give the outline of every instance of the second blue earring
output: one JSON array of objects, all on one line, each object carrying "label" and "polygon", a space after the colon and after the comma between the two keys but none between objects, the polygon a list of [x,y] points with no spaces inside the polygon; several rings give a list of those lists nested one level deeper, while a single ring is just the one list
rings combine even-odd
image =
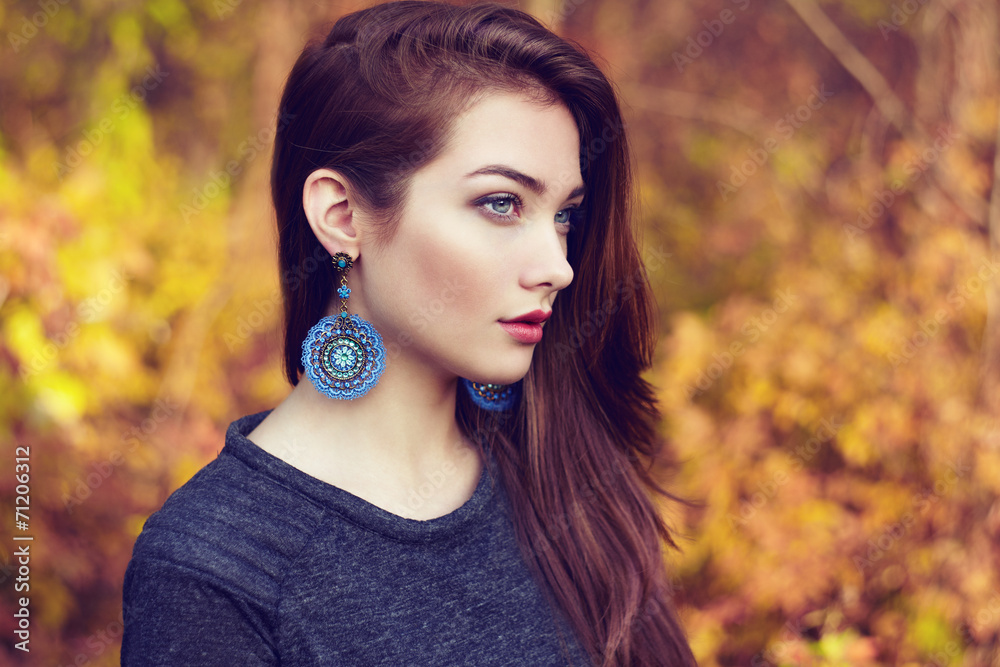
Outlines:
[{"label": "second blue earring", "polygon": [[475,382],[461,377],[460,382],[476,405],[491,412],[503,412],[509,410],[519,401],[522,381],[509,385],[505,385]]}]

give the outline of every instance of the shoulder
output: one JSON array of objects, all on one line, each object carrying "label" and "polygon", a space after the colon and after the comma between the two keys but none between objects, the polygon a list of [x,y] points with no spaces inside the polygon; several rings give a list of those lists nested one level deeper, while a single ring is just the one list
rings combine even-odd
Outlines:
[{"label": "shoulder", "polygon": [[123,582],[123,607],[125,622],[121,664],[194,665],[228,664],[236,654],[243,665],[277,665],[276,632],[282,587],[287,577],[293,576],[298,556],[324,523],[325,509],[262,462],[262,458],[242,436],[248,417],[231,424],[222,452],[167,498],[162,507],[149,517],[135,543]]},{"label": "shoulder", "polygon": [[229,451],[228,447],[167,498],[161,509],[149,517],[135,543],[129,567],[130,581],[139,572],[168,567],[181,571],[236,594],[268,597],[275,595],[292,562],[322,522],[325,510],[310,499],[259,470],[254,469]]}]

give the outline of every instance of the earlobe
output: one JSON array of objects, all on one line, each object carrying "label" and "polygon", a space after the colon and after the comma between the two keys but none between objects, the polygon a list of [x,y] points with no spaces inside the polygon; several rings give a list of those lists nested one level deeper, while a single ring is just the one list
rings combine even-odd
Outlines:
[{"label": "earlobe", "polygon": [[305,215],[318,241],[332,255],[338,252],[345,252],[353,257],[358,257],[358,237],[355,216],[356,209],[349,185],[346,179],[337,172],[329,169],[320,169],[311,173],[304,182],[302,203]]}]

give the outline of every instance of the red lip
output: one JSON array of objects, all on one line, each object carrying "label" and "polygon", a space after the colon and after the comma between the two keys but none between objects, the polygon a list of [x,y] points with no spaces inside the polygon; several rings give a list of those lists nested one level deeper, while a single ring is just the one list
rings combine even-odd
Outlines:
[{"label": "red lip", "polygon": [[542,324],[526,322],[516,321],[514,322],[500,322],[501,327],[510,335],[521,343],[532,344],[538,343],[542,337]]},{"label": "red lip", "polygon": [[501,320],[499,321],[509,323],[514,322],[541,323],[547,320],[551,315],[552,311],[546,312],[539,309],[508,320]]}]

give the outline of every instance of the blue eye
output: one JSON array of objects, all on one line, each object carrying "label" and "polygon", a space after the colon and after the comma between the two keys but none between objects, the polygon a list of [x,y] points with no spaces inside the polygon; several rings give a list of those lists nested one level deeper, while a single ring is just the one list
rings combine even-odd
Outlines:
[{"label": "blue eye", "polygon": [[582,206],[574,206],[562,210],[557,213],[555,218],[556,224],[565,224],[569,226],[569,230],[571,231],[584,222],[585,210]]},{"label": "blue eye", "polygon": [[[493,210],[498,213],[503,214],[507,214],[513,205],[513,201],[510,199],[500,199],[489,202],[488,201],[488,205],[496,207]],[[504,210],[497,210],[502,209]]]},{"label": "blue eye", "polygon": [[503,221],[510,221],[518,216],[512,214],[512,208],[520,209],[523,205],[521,200],[517,195],[510,193],[500,193],[485,197],[475,202],[475,205],[483,209],[484,213],[490,217]]}]

